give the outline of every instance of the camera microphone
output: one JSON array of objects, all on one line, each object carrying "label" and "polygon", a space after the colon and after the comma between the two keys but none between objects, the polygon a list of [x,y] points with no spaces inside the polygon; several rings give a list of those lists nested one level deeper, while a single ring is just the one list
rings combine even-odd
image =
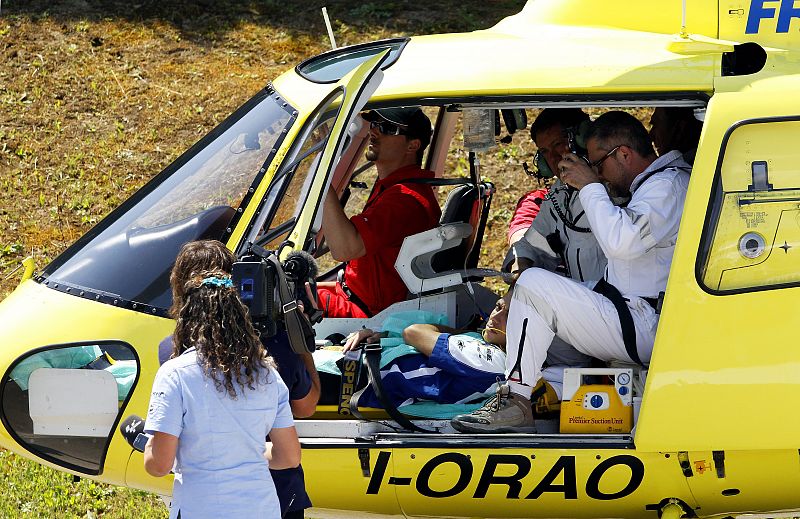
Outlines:
[{"label": "camera microphone", "polygon": [[136,450],[140,452],[144,452],[144,448],[151,435],[144,432],[145,421],[137,415],[130,415],[121,423],[119,428],[120,432],[128,443]]},{"label": "camera microphone", "polygon": [[288,277],[295,281],[308,280],[314,280],[318,274],[318,266],[313,256],[307,252],[300,250],[298,251],[293,251],[288,254],[284,263],[284,269]]},{"label": "camera microphone", "polygon": [[[316,277],[318,274],[318,266],[313,256],[305,251],[300,250],[290,252],[287,257],[284,263],[284,269],[289,279],[293,282],[295,293],[294,297],[303,304],[305,314],[312,325],[321,321],[323,314],[320,310],[316,309],[317,304],[316,297]],[[313,331],[309,330],[306,339],[306,348],[310,351],[314,351],[313,340]],[[306,283],[310,284],[311,300],[305,287]]]}]

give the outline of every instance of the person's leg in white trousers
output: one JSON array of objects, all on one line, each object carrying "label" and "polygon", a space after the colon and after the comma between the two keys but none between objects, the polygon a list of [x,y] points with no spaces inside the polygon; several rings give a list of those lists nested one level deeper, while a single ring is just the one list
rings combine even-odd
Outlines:
[{"label": "person's leg in white trousers", "polygon": [[[506,375],[512,392],[529,397],[533,387],[542,375],[542,366],[553,339],[557,336],[580,352],[604,361],[615,360],[631,360],[624,346],[619,319],[614,305],[604,296],[579,283],[544,270],[533,268],[525,271],[516,283],[509,311],[507,330],[507,366]],[[656,330],[657,316],[652,308],[640,298],[632,298],[629,306],[636,330],[637,349],[641,359],[645,363],[649,361]]]},{"label": "person's leg in white trousers", "polygon": [[[451,422],[454,428],[462,432],[529,432],[535,430],[530,405],[531,390],[542,376],[542,367],[553,339],[557,336],[580,352],[607,361],[617,359],[630,360],[624,345],[618,316],[615,307],[607,298],[576,282],[541,269],[533,268],[525,271],[516,283],[509,311],[507,327],[507,353],[506,368],[507,384],[499,388],[496,396],[480,409],[471,414],[457,416]],[[628,304],[634,323],[639,356],[644,363],[649,361],[654,340],[658,317],[650,306],[642,299],[635,297]]]}]

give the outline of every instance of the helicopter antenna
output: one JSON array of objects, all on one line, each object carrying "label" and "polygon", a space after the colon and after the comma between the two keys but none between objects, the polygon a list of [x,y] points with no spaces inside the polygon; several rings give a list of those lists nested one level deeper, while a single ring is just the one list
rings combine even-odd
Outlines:
[{"label": "helicopter antenna", "polygon": [[685,39],[689,37],[686,29],[686,14],[687,10],[686,5],[686,0],[682,0],[682,19],[681,24],[680,37]]},{"label": "helicopter antenna", "polygon": [[322,7],[322,13],[326,26],[331,45],[334,51],[337,47],[332,27],[327,11],[327,7]]}]

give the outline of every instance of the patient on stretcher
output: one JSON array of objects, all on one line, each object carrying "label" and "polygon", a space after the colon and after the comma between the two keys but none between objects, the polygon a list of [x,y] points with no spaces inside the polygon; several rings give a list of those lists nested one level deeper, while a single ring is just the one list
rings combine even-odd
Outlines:
[{"label": "patient on stretcher", "polygon": [[[446,418],[464,408],[477,408],[496,391],[497,383],[504,380],[506,336],[505,332],[510,294],[499,299],[486,321],[482,334],[457,330],[438,323],[435,315],[414,315],[415,320],[428,322],[407,325],[411,316],[398,316],[385,322],[383,334],[366,328],[350,334],[345,341],[342,353],[346,354],[366,344],[380,342],[383,348],[380,366],[380,374],[384,396],[404,413],[431,418]],[[359,407],[383,407],[373,388],[368,386],[358,400]],[[550,388],[549,401],[558,401],[555,393]],[[324,371],[319,362],[322,356],[315,355],[319,370]],[[560,384],[560,371],[552,377]]]},{"label": "patient on stretcher", "polygon": [[[447,326],[431,324],[413,324],[404,329],[402,334],[404,343],[414,348],[419,353],[397,357],[381,367],[381,376],[384,392],[395,406],[403,406],[422,400],[432,401],[441,404],[461,404],[483,400],[494,393],[498,377],[502,380],[505,363],[505,321],[507,316],[506,299],[501,297],[487,320],[483,336],[475,332],[461,333]],[[365,328],[349,336],[344,347],[345,352],[358,347],[365,342],[377,342],[381,335],[377,333]],[[359,401],[360,406],[382,407],[371,387],[366,389]]]}]

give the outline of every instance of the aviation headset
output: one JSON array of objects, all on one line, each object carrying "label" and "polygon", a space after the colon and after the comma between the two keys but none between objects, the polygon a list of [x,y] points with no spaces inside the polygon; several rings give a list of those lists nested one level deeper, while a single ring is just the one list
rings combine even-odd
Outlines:
[{"label": "aviation headset", "polygon": [[[588,163],[586,144],[586,137],[588,133],[590,125],[590,120],[584,120],[576,126],[567,127],[564,131],[567,138],[569,150],[577,155]],[[533,160],[535,168],[531,171],[526,167],[525,169],[526,173],[539,179],[548,179],[556,176],[545,159],[544,155],[537,150],[534,156]]]},{"label": "aviation headset", "polygon": [[[564,129],[567,138],[568,148],[570,152],[574,153],[588,164],[586,141],[590,126],[590,122],[588,119],[580,122],[577,126],[571,126]],[[587,233],[591,232],[591,228],[578,226],[575,222],[584,214],[582,213],[574,218],[570,218],[550,190],[545,197],[552,202],[554,209],[565,226],[576,232],[583,233]],[[554,173],[547,163],[545,157],[537,150],[533,160],[535,166],[532,171],[528,169],[527,163],[523,163],[523,168],[527,174],[540,180],[547,179],[554,177]],[[573,189],[569,186],[565,186],[568,192]]]}]

